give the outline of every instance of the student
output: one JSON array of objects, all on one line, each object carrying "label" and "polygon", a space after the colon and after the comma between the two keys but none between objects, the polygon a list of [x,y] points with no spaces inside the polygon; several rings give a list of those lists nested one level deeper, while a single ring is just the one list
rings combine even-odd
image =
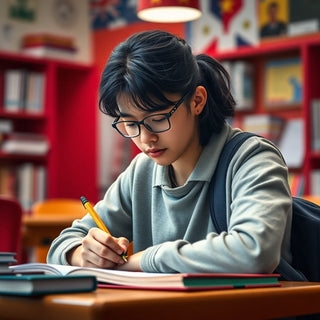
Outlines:
[{"label": "student", "polygon": [[[100,108],[102,112],[115,118],[113,126],[121,135],[132,140],[142,152],[136,156],[128,167],[107,190],[103,199],[94,207],[113,236],[99,230],[90,215],[73,222],[71,227],[64,230],[53,243],[48,254],[48,262],[61,264],[151,272],[196,272],[271,273],[277,267],[281,255],[290,261],[291,196],[287,181],[287,167],[278,149],[266,139],[258,137],[249,138],[237,153],[227,174],[228,232],[217,234],[210,217],[208,187],[224,144],[241,131],[228,125],[226,119],[233,115],[235,102],[230,92],[228,74],[216,60],[203,54],[194,57],[189,46],[184,40],[163,31],[148,31],[133,35],[114,49],[103,72],[100,87]],[[134,241],[134,253],[125,263],[119,255],[127,250],[130,241]]]}]

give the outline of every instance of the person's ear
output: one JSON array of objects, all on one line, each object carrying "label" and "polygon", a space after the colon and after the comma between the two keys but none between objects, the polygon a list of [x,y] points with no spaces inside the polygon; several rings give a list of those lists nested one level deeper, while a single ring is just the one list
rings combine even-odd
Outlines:
[{"label": "person's ear", "polygon": [[207,100],[207,93],[206,89],[202,86],[197,86],[193,96],[191,99],[190,108],[192,113],[199,116],[202,112]]}]

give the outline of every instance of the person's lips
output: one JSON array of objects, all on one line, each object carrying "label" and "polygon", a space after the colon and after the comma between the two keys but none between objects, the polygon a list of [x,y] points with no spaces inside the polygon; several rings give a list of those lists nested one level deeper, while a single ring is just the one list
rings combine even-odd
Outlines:
[{"label": "person's lips", "polygon": [[155,158],[156,158],[162,155],[165,151],[165,149],[158,149],[154,148],[152,149],[148,149],[146,152],[150,157]]}]

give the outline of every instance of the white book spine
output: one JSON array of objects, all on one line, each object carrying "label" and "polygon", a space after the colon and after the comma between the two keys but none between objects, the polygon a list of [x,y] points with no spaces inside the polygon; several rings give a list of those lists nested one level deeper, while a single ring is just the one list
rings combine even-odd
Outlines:
[{"label": "white book spine", "polygon": [[25,76],[25,72],[20,69],[9,69],[5,71],[4,82],[4,107],[5,111],[10,112],[18,112],[22,110],[24,102]]},{"label": "white book spine", "polygon": [[314,99],[316,100],[312,100],[311,105],[311,145],[313,150],[316,151],[320,151],[320,104],[320,100],[318,99]]},{"label": "white book spine", "polygon": [[31,207],[33,202],[32,198],[33,190],[33,173],[34,167],[32,163],[23,163],[18,169],[18,198],[21,205],[24,210],[29,210]]},{"label": "white book spine", "polygon": [[29,72],[28,75],[27,87],[26,102],[26,112],[39,114],[43,113],[44,107],[44,103],[45,77],[43,73],[39,72]]}]

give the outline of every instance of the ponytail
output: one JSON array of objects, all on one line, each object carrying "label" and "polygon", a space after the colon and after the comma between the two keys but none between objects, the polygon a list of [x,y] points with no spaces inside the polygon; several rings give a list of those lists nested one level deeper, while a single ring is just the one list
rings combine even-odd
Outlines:
[{"label": "ponytail", "polygon": [[206,145],[211,137],[212,133],[220,133],[224,125],[225,119],[234,115],[235,101],[230,90],[230,78],[228,74],[221,64],[216,60],[204,54],[196,55],[196,59],[198,64],[200,76],[200,83],[198,84],[205,87],[207,91],[207,100],[206,105],[199,118],[200,141],[201,145]]}]

